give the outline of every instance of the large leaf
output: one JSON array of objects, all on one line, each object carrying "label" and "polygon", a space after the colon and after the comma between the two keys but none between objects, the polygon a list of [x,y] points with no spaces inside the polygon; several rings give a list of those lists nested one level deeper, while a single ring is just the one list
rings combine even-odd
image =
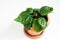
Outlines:
[{"label": "large leaf", "polygon": [[[23,23],[24,21],[22,21],[26,19],[26,17],[29,15],[27,13],[26,11],[21,12],[20,15],[15,19],[15,21]],[[27,15],[26,14],[27,14]],[[25,15],[26,15],[26,16]]]},{"label": "large leaf", "polygon": [[31,28],[31,23],[24,25],[25,30],[29,31],[28,30]]},{"label": "large leaf", "polygon": [[28,12],[24,11],[15,19],[17,22],[21,22],[23,24],[27,24],[32,22],[32,18],[30,14]]},{"label": "large leaf", "polygon": [[32,26],[33,28],[36,32],[40,32],[42,29],[42,28],[39,24],[37,20],[38,19],[34,19]]},{"label": "large leaf", "polygon": [[46,22],[45,18],[41,17],[37,19],[39,20],[38,21],[40,25],[43,29],[45,29],[47,25],[47,20]]},{"label": "large leaf", "polygon": [[42,8],[41,6],[40,13],[43,17],[44,16],[53,11],[53,8],[48,6],[43,6]]}]

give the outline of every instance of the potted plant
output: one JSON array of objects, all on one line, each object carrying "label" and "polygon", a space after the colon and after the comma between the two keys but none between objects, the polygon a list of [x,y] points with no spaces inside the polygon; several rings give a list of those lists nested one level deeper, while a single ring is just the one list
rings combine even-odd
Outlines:
[{"label": "potted plant", "polygon": [[53,8],[48,6],[44,6],[40,8],[38,9],[39,8],[32,9],[34,8],[27,8],[26,11],[21,12],[17,18],[14,20],[16,21],[23,24],[24,26],[24,33],[28,36],[32,38],[37,38],[42,35],[47,26],[49,21],[48,14],[52,12],[53,10]]}]

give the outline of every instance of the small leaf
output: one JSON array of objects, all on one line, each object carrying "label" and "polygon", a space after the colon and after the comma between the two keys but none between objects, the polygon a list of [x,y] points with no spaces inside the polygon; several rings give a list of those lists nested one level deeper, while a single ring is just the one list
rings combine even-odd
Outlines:
[{"label": "small leaf", "polygon": [[33,12],[37,12],[41,11],[37,8],[33,9]]},{"label": "small leaf", "polygon": [[18,17],[14,20],[20,23],[22,23],[22,21],[23,21],[21,17],[22,16]]},{"label": "small leaf", "polygon": [[45,19],[46,18],[41,17],[39,19],[38,17],[39,26],[40,24],[42,28],[45,29],[47,25],[47,23]]},{"label": "small leaf", "polygon": [[26,11],[22,11],[24,12],[20,12],[22,13],[18,16],[21,17],[19,16],[23,17],[21,18],[25,20],[28,15],[29,17],[29,13],[26,12]]},{"label": "small leaf", "polygon": [[39,9],[35,8],[36,9],[33,9],[32,17],[34,18],[38,18],[40,16],[39,11]]},{"label": "small leaf", "polygon": [[53,10],[53,8],[48,6],[44,6],[40,8],[40,14],[43,16],[47,15],[47,14],[52,12]]},{"label": "small leaf", "polygon": [[31,16],[29,16],[24,20],[24,24],[32,23],[32,19],[33,20]]},{"label": "small leaf", "polygon": [[31,26],[31,23],[24,25],[24,27],[27,31],[30,30]]},{"label": "small leaf", "polygon": [[33,9],[31,8],[27,8],[26,10],[28,14],[29,14],[33,13]]},{"label": "small leaf", "polygon": [[38,19],[34,19],[32,26],[33,28],[36,32],[40,32],[42,29],[42,28],[39,24],[37,20]]}]

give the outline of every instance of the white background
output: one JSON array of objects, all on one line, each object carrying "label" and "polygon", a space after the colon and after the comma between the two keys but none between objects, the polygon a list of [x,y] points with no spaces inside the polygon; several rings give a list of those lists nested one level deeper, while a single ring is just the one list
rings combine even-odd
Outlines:
[{"label": "white background", "polygon": [[[60,40],[60,0],[0,0],[0,40]],[[23,31],[23,25],[19,23],[14,21],[14,20],[19,14],[19,13],[29,7],[35,8],[39,8],[43,6],[46,6],[44,5],[49,6],[50,6],[54,8],[53,12],[49,14],[50,23],[46,30],[45,30],[44,34],[41,38],[37,39],[31,39],[26,36],[25,35]]]}]

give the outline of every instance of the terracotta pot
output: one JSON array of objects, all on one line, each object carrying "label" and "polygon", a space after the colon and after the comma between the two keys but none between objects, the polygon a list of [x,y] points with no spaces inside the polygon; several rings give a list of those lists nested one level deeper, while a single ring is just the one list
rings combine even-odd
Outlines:
[{"label": "terracotta pot", "polygon": [[[43,30],[39,32],[35,32],[35,31],[32,27],[31,29],[27,31],[24,29],[24,32],[26,35],[27,36],[30,38],[34,39],[38,38],[42,36],[44,32],[44,30]],[[47,21],[49,25],[50,22],[49,17],[47,15]]]}]

